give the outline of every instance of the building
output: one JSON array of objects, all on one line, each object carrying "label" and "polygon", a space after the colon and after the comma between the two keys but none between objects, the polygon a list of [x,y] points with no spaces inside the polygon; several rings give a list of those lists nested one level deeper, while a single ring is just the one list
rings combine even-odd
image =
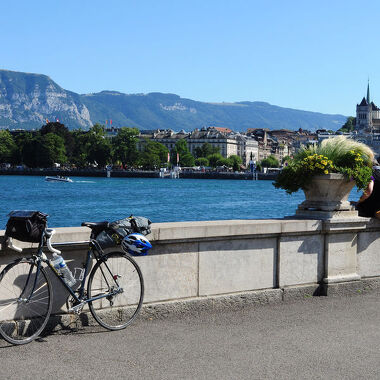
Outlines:
[{"label": "building", "polygon": [[203,144],[208,143],[213,147],[218,149],[221,155],[226,158],[232,155],[236,155],[242,158],[242,162],[244,166],[248,165],[252,152],[255,162],[258,158],[258,143],[254,138],[234,132],[228,128],[210,127],[205,127],[200,129],[196,129],[190,133],[185,131],[175,132],[172,130],[153,130],[141,131],[137,148],[141,151],[147,138],[165,145],[170,152],[175,146],[176,142],[182,139],[186,140],[189,151],[195,156],[196,149],[202,147]]},{"label": "building", "polygon": [[367,96],[363,98],[361,102],[356,107],[356,129],[366,135],[370,135],[371,140],[380,141],[380,109],[371,101],[370,96],[369,82],[368,81],[367,92]]},{"label": "building", "polygon": [[214,127],[205,127],[201,129],[195,129],[189,136],[187,140],[189,149],[192,154],[195,155],[195,150],[203,145],[203,144],[208,143],[213,147],[218,148],[220,153],[223,157],[227,158],[232,155],[238,155],[238,142],[234,136],[229,133],[225,133],[220,131]]}]

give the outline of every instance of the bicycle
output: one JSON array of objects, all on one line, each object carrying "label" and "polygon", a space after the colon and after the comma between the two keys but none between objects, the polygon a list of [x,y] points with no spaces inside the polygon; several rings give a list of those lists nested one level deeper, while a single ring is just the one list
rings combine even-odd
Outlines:
[{"label": "bicycle", "polygon": [[[142,273],[137,263],[129,254],[119,251],[105,253],[96,238],[102,232],[109,228],[110,222],[85,222],[81,225],[91,228],[91,233],[86,260],[79,277],[79,288],[69,286],[42,250],[46,246],[51,253],[61,254],[59,250],[52,247],[51,239],[56,230],[45,227],[42,232],[37,251],[30,257],[19,258],[7,265],[0,274],[0,334],[7,342],[18,345],[28,343],[39,337],[47,324],[52,311],[52,287],[51,280],[47,275],[47,269],[51,270],[54,275],[62,284],[68,293],[69,312],[79,315],[87,303],[91,313],[98,324],[109,330],[117,330],[124,329],[134,321],[142,307],[144,294],[144,283]],[[10,248],[19,252],[23,250],[13,245],[12,238],[8,238]],[[122,241],[128,238],[114,231]],[[90,272],[93,258],[95,263]],[[87,291],[85,285],[88,276]]]}]

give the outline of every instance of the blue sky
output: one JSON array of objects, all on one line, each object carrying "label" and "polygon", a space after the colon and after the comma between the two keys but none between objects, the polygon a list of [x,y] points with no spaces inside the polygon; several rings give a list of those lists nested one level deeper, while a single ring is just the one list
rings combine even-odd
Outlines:
[{"label": "blue sky", "polygon": [[98,92],[102,90],[114,90],[127,93],[165,92],[196,100],[211,102],[264,101],[279,106],[332,114],[354,115],[356,105],[366,93],[367,82],[370,78],[371,99],[380,106],[380,51],[378,39],[380,20],[380,2],[369,0],[364,3],[348,0],[312,1],[254,0],[157,0],[121,1],[115,0],[15,1],[3,0],[0,4],[0,69],[46,74],[65,89],[79,93]]}]

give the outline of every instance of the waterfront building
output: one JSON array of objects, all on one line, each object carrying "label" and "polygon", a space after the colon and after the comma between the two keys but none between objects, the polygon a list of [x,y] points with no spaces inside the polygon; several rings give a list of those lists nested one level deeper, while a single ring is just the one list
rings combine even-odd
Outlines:
[{"label": "waterfront building", "polygon": [[237,147],[238,151],[237,150],[237,155],[242,158],[242,163],[243,165],[248,167],[251,159],[256,163],[259,157],[259,149],[258,142],[254,139],[253,138],[243,134],[237,133],[235,137],[238,143]]},{"label": "waterfront building", "polygon": [[283,130],[278,130],[272,131],[268,129],[262,129],[258,128],[252,129],[252,128],[247,130],[247,135],[257,140],[258,144],[258,160],[260,161],[267,158],[272,155],[281,162],[285,156],[291,155],[294,149],[295,141],[297,133],[293,131]]},{"label": "waterfront building", "polygon": [[378,108],[370,98],[370,92],[369,83],[368,81],[367,92],[367,96],[362,99],[361,103],[356,105],[356,129],[370,135],[371,135],[372,140],[380,141],[380,108]]},{"label": "waterfront building", "polygon": [[170,152],[174,148],[177,141],[181,139],[188,139],[189,133],[182,130],[179,132],[175,132],[170,129],[163,130],[158,129],[154,130],[140,130],[139,140],[137,145],[137,149],[142,152],[146,138],[160,143],[167,147]]},{"label": "waterfront building", "polygon": [[205,127],[201,129],[195,129],[189,136],[187,140],[189,150],[194,156],[196,148],[200,148],[203,144],[208,143],[213,147],[218,148],[220,153],[223,157],[227,158],[232,155],[238,155],[238,142],[235,137],[229,133],[224,133],[220,131],[214,127]]},{"label": "waterfront building", "polygon": [[374,151],[376,156],[380,155],[380,110],[370,98],[370,89],[368,81],[367,90],[367,94],[360,103],[356,105],[356,116],[355,133],[353,137],[356,140],[364,143],[371,147]]},{"label": "waterfront building", "polygon": [[218,148],[221,155],[226,158],[232,155],[237,155],[242,158],[244,167],[248,165],[252,153],[254,160],[258,160],[258,142],[254,139],[248,136],[237,133],[227,128],[217,127],[212,126],[199,129],[198,128],[191,132],[186,132],[183,130],[179,132],[175,132],[169,129],[165,130],[152,130],[140,131],[139,140],[137,147],[139,151],[143,150],[146,139],[150,139],[159,142],[167,147],[170,152],[173,149],[177,141],[181,139],[185,139],[190,152],[194,155],[197,148],[201,148],[203,144],[207,143],[214,147]]}]

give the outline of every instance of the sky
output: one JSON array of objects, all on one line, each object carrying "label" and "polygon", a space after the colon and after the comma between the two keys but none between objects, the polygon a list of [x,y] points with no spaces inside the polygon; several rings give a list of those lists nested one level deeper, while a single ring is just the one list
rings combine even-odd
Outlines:
[{"label": "sky", "polygon": [[263,101],[278,106],[316,112],[355,116],[356,106],[366,94],[368,79],[370,83],[371,100],[380,106],[380,49],[377,45],[380,15],[380,1],[368,0],[364,3],[350,0],[309,1],[283,0],[106,0],[48,0],[1,0],[0,5],[0,69],[47,75],[64,89],[81,94],[112,90],[130,94],[156,92],[173,93],[185,98],[207,102]]}]

